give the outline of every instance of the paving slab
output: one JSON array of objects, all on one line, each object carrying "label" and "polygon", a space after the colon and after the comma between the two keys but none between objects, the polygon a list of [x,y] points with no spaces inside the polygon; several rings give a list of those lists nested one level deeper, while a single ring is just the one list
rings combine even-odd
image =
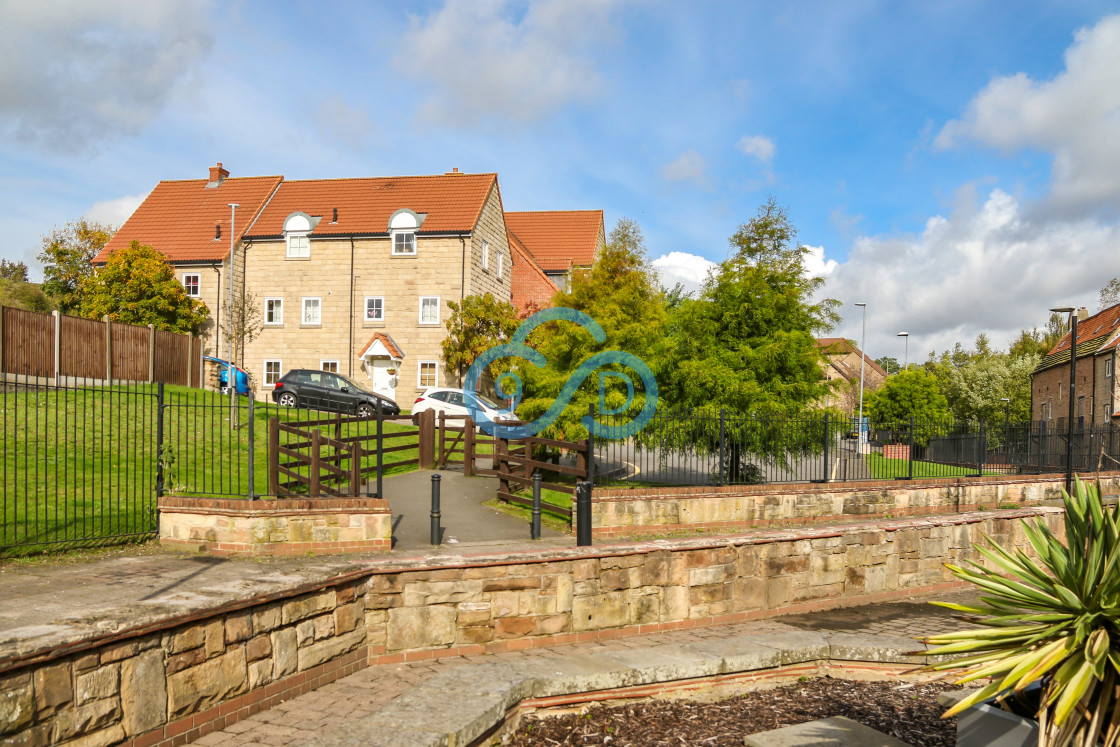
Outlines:
[{"label": "paving slab", "polygon": [[781,728],[744,737],[744,747],[911,747],[909,744],[852,720],[838,716]]}]

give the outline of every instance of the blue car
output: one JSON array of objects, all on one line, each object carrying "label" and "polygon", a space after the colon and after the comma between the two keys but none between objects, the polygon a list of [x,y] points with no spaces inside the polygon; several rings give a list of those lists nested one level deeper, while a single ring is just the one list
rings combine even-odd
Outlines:
[{"label": "blue car", "polygon": [[[228,386],[229,364],[227,361],[210,356],[204,356],[204,360],[210,361],[216,363],[219,367],[219,384],[223,392],[228,392]],[[238,394],[243,395],[247,395],[250,393],[248,372],[235,365],[233,368],[234,372],[234,378],[236,385]]]}]

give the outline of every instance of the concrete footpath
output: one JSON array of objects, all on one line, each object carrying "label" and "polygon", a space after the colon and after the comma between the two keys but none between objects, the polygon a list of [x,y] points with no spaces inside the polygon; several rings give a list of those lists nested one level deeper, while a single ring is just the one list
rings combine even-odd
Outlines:
[{"label": "concrete footpath", "polygon": [[445,743],[445,734],[462,721],[478,731],[491,711],[501,712],[526,695],[557,694],[723,674],[757,664],[762,666],[824,660],[831,656],[852,660],[909,662],[914,667],[920,660],[902,654],[925,648],[913,638],[962,628],[949,611],[929,604],[930,599],[975,600],[976,592],[960,591],[932,597],[775,618],[767,620],[502,653],[370,667],[200,738],[194,744],[211,746],[290,745],[416,745]]}]

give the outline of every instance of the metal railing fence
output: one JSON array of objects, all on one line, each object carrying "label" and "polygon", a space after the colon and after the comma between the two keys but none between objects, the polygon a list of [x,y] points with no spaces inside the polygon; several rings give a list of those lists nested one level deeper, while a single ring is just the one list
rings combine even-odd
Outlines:
[{"label": "metal railing fence", "polygon": [[[1045,421],[1026,423],[911,419],[903,422],[869,422],[866,441],[860,444],[854,419],[825,414],[796,417],[744,414],[718,408],[658,411],[642,432],[622,440],[593,439],[595,483],[600,486],[651,485],[682,486],[838,482],[978,476],[988,474],[1043,474],[1066,472],[1068,434],[1064,422]],[[1072,471],[1083,473],[1120,468],[1120,428],[1114,424],[1074,424]],[[617,426],[633,421],[636,412],[594,416],[602,425]]]}]

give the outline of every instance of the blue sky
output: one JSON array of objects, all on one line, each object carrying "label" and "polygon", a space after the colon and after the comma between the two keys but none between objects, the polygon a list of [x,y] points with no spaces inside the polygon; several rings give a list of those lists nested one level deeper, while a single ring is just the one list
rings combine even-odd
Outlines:
[{"label": "blue sky", "polygon": [[898,331],[911,331],[911,361],[986,331],[999,345],[1024,326],[1043,323],[1046,307],[1076,301],[1095,310],[1097,290],[1120,271],[1120,19],[1115,2],[805,2],[775,3],[578,0],[451,0],[428,3],[199,2],[192,0],[33,3],[0,0],[10,43],[0,54],[0,190],[11,234],[2,255],[32,263],[42,233],[83,214],[119,223],[160,179],[199,178],[217,160],[238,175],[283,174],[289,179],[496,170],[509,210],[603,208],[609,225],[624,215],[638,220],[665,279],[697,282],[708,263],[726,257],[728,236],[771,194],[786,206],[827,282],[826,294],[845,302],[845,321],[835,333],[859,338],[855,301],[868,302],[868,353],[902,356]]}]

